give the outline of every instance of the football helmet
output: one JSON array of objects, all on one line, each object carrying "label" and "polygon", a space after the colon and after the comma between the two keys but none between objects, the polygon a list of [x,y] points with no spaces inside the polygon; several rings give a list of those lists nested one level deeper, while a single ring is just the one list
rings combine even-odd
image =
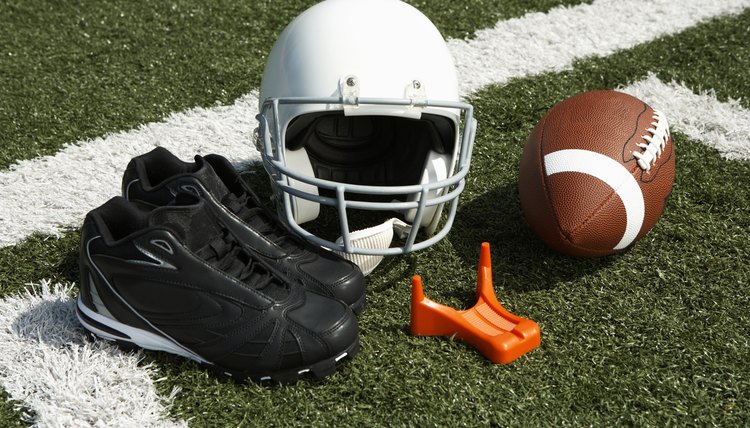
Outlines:
[{"label": "football helmet", "polygon": [[[431,21],[415,8],[398,0],[326,0],[306,10],[285,28],[270,51],[262,78],[256,142],[272,184],[281,216],[293,230],[312,242],[349,256],[367,272],[385,255],[401,254],[425,248],[442,239],[450,230],[469,167],[476,127],[471,105],[460,101],[454,62],[443,37]],[[350,214],[352,210],[396,212],[399,217],[360,231],[350,230]],[[321,216],[322,208],[327,215],[338,216],[339,240],[325,239],[300,226]],[[398,245],[391,244],[395,229],[404,241]],[[445,204],[449,204],[448,216],[440,216]]]}]

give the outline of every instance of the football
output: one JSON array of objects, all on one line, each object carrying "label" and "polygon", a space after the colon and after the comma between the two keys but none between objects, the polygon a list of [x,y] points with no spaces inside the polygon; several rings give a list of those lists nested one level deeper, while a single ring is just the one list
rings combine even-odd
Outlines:
[{"label": "football", "polygon": [[555,105],[542,117],[529,136],[522,155],[519,178],[519,197],[524,215],[533,231],[553,249],[572,256],[593,257],[609,255],[626,249],[643,237],[656,223],[662,214],[674,181],[675,171],[675,153],[666,116],[637,98],[617,91],[601,90],[578,94]]}]

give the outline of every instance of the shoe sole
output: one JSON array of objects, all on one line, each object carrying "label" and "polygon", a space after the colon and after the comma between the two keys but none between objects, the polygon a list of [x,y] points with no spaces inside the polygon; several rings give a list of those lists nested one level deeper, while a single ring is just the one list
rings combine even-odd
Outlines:
[{"label": "shoe sole", "polygon": [[257,382],[269,381],[288,384],[297,382],[300,377],[309,375],[316,379],[321,380],[336,371],[338,363],[344,359],[354,357],[359,351],[359,340],[358,336],[345,351],[333,357],[306,366],[269,373],[257,373],[228,370],[208,361],[186,348],[170,339],[123,323],[95,312],[88,308],[79,296],[77,300],[76,315],[85,329],[96,337],[113,342],[126,349],[130,350],[138,347],[143,349],[166,352],[193,360],[215,373],[240,381],[251,380]]},{"label": "shoe sole", "polygon": [[349,305],[353,312],[358,316],[362,313],[365,308],[367,303],[366,300],[366,295],[363,295],[359,300],[351,305]]}]

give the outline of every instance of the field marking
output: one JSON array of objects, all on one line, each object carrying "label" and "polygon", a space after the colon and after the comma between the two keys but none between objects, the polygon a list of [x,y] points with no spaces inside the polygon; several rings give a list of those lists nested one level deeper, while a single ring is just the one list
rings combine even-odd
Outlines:
[{"label": "field marking", "polygon": [[655,0],[651,1],[631,0],[600,0],[592,3],[551,9],[548,13],[534,12],[521,17],[498,22],[494,28],[479,30],[473,40],[449,40],[448,44],[454,56],[459,74],[460,90],[464,96],[491,84],[503,84],[512,78],[570,69],[576,59],[593,56],[607,56],[619,50],[627,49],[665,35],[678,33],[703,21],[719,16],[739,13],[750,5],[749,0],[728,0],[708,2],[704,0]]},{"label": "field marking", "polygon": [[55,154],[19,162],[0,174],[0,247],[14,245],[35,232],[57,236],[64,228],[80,226],[87,212],[121,193],[121,179],[126,166],[131,158],[144,153],[159,145],[166,147],[185,160],[191,160],[196,153],[220,153],[236,164],[260,161],[260,155],[251,143],[252,131],[256,127],[257,93],[252,93],[237,99],[233,105],[206,109],[198,108],[171,115],[161,122],[145,124],[134,130],[121,132],[67,146]]},{"label": "field marking", "polygon": [[744,109],[737,100],[718,101],[713,91],[708,91],[698,94],[676,82],[665,83],[650,73],[647,78],[619,90],[641,99],[656,109],[665,113],[672,129],[680,131],[692,139],[700,141],[718,151],[723,157],[734,160],[750,160],[750,110]]},{"label": "field marking", "polygon": [[141,364],[142,353],[122,352],[114,345],[104,341],[91,341],[86,339],[75,314],[75,301],[69,297],[72,285],[51,284],[46,280],[25,293],[0,299],[0,385],[15,399],[23,401],[23,405],[32,410],[33,415],[24,415],[38,426],[134,426],[142,427],[159,426],[187,426],[186,421],[165,419],[167,411],[178,389],[165,398],[159,396],[154,386],[155,370],[151,366]]}]

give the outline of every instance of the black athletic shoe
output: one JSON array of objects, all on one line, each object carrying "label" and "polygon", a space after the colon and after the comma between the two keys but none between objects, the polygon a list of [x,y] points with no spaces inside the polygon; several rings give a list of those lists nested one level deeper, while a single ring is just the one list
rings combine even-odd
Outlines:
[{"label": "black athletic shoe", "polygon": [[130,200],[157,206],[169,204],[178,192],[187,190],[201,195],[221,219],[252,251],[290,276],[298,279],[313,290],[346,302],[356,313],[360,313],[365,303],[365,278],[357,266],[332,252],[309,243],[289,230],[274,213],[263,206],[257,197],[242,179],[226,158],[218,155],[196,156],[194,162],[184,162],[163,147],[158,147],[150,152],[131,159],[123,178],[123,196]]},{"label": "black athletic shoe", "polygon": [[80,292],[77,303],[77,315],[83,326],[97,336],[126,345],[136,345],[146,349],[165,351],[195,360],[217,371],[238,379],[269,380],[292,383],[304,372],[321,378],[335,371],[338,360],[357,353],[359,346],[357,318],[343,302],[307,290],[297,282],[293,282],[250,253],[207,207],[203,200],[191,194],[178,195],[173,205],[156,208],[149,212],[118,196],[87,214],[82,230],[80,256]]}]

